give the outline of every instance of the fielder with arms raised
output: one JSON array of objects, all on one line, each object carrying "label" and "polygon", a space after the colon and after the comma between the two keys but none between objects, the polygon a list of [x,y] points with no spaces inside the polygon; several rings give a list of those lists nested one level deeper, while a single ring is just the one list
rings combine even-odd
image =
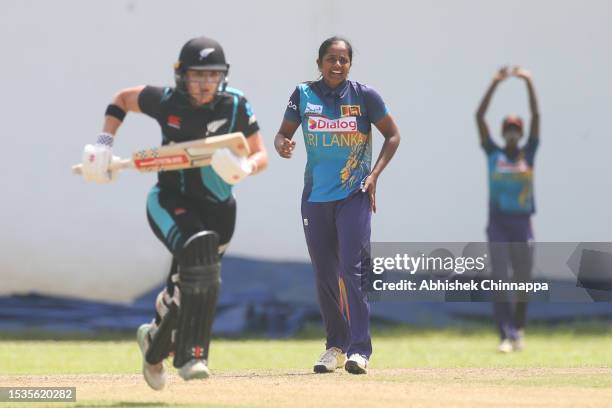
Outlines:
[{"label": "fielder with arms raised", "polygon": [[246,137],[250,151],[249,157],[238,157],[227,149],[216,150],[210,166],[176,171],[158,172],[158,182],[150,191],[147,201],[147,216],[152,230],[174,256],[166,288],[157,297],[155,320],[150,324],[143,324],[138,330],[137,337],[143,356],[143,374],[148,385],[155,390],[163,389],[166,381],[164,360],[171,352],[175,353],[173,363],[182,379],[208,378],[208,349],[220,282],[220,260],[233,235],[236,213],[236,206],[231,186],[245,177],[262,171],[267,165],[267,156],[258,125],[249,103],[240,92],[226,86],[229,66],[226,62],[223,49],[217,41],[204,37],[189,40],[183,47],[175,67],[176,87],[140,86],[119,91],[107,109],[103,129],[95,145],[87,145],[84,150],[81,173],[86,180],[101,183],[113,181],[117,174],[109,165],[116,159],[111,152],[115,134],[127,112],[142,112],[156,120],[162,129],[162,145],[193,140],[234,132],[242,132]]},{"label": "fielder with arms raised", "polygon": [[[503,66],[495,75],[486,92],[478,108],[476,115],[480,143],[487,156],[489,180],[489,219],[486,232],[488,237],[493,278],[508,281],[527,282],[532,279],[534,234],[532,228],[531,219],[536,210],[534,194],[534,178],[535,158],[540,139],[540,116],[537,98],[531,75],[527,70],[516,66],[512,71]],[[492,139],[485,117],[489,105],[495,91],[500,83],[511,76],[524,80],[528,90],[531,119],[526,143],[520,146],[519,142],[524,133],[523,120],[516,115],[508,115],[502,122],[501,133],[506,146],[498,146]],[[524,346],[524,331],[527,319],[528,294],[518,292],[513,300],[505,291],[494,292],[494,314],[500,337],[499,351],[505,353],[521,350]]]}]

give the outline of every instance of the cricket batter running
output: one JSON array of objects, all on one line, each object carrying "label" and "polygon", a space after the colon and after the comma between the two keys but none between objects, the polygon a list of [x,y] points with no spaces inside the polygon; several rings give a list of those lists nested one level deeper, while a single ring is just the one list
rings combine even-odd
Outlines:
[{"label": "cricket batter running", "polygon": [[138,329],[137,338],[143,357],[143,374],[148,385],[155,390],[163,389],[166,381],[164,359],[174,352],[173,364],[184,380],[209,377],[208,350],[220,283],[220,260],[233,235],[236,215],[236,205],[231,186],[245,177],[262,171],[267,165],[267,155],[252,108],[241,92],[227,87],[229,65],[226,61],[223,49],[217,41],[203,36],[188,41],[183,47],[175,67],[176,87],[139,86],[120,90],[107,107],[103,129],[95,144],[85,146],[81,171],[85,180],[101,183],[112,182],[118,173],[111,165],[117,158],[112,156],[111,150],[115,135],[127,112],[141,112],[158,121],[162,132],[162,145],[190,141],[239,131],[245,134],[250,153],[246,158],[236,155],[228,149],[220,148],[213,154],[211,165],[198,168],[158,172],[158,182],[150,191],[147,201],[147,216],[152,230],[174,256],[166,288],[158,296],[156,303],[156,315],[152,324],[144,324]]}]

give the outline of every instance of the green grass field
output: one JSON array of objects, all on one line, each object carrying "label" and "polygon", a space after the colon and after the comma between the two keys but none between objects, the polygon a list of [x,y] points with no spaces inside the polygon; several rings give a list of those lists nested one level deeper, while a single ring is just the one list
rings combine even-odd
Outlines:
[{"label": "green grass field", "polygon": [[[210,365],[214,377],[204,382],[184,383],[174,375],[163,392],[150,391],[140,377],[141,358],[135,341],[122,335],[88,336],[66,336],[51,341],[46,334],[0,335],[0,385],[75,385],[79,401],[75,404],[55,403],[49,406],[108,407],[162,406],[167,407],[193,406],[259,407],[278,406],[316,406],[343,406],[351,390],[360,395],[351,405],[384,402],[384,406],[433,406],[507,406],[499,398],[506,393],[520,406],[603,406],[612,399],[612,324],[593,323],[564,326],[535,326],[528,332],[526,350],[503,356],[495,352],[497,340],[492,328],[479,326],[438,330],[388,326],[377,327],[373,332],[374,352],[369,375],[356,377],[343,372],[327,375],[310,374],[311,364],[323,349],[321,329],[307,329],[295,339],[271,340],[256,338],[244,340],[213,339]],[[326,392],[334,397],[323,398]]]}]

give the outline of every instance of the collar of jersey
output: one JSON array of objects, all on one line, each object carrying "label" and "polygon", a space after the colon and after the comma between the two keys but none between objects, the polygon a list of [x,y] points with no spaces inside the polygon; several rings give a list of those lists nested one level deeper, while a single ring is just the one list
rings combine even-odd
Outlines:
[{"label": "collar of jersey", "polygon": [[348,80],[345,80],[336,87],[337,88],[332,89],[327,85],[323,79],[319,80],[316,83],[319,88],[324,96],[337,96],[344,97],[348,89]]}]

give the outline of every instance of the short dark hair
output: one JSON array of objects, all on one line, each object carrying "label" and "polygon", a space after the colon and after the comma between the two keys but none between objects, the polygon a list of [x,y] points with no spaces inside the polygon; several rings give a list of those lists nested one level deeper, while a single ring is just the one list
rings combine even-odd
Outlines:
[{"label": "short dark hair", "polygon": [[509,115],[504,118],[502,124],[502,130],[505,130],[513,127],[522,131],[523,129],[523,121],[519,116],[512,114],[514,115]]},{"label": "short dark hair", "polygon": [[352,46],[348,40],[342,37],[338,36],[334,36],[327,39],[321,44],[319,48],[318,55],[319,62],[322,62],[323,57],[328,50],[331,45],[336,42],[344,42],[347,47],[350,61],[352,64],[353,50]]}]

